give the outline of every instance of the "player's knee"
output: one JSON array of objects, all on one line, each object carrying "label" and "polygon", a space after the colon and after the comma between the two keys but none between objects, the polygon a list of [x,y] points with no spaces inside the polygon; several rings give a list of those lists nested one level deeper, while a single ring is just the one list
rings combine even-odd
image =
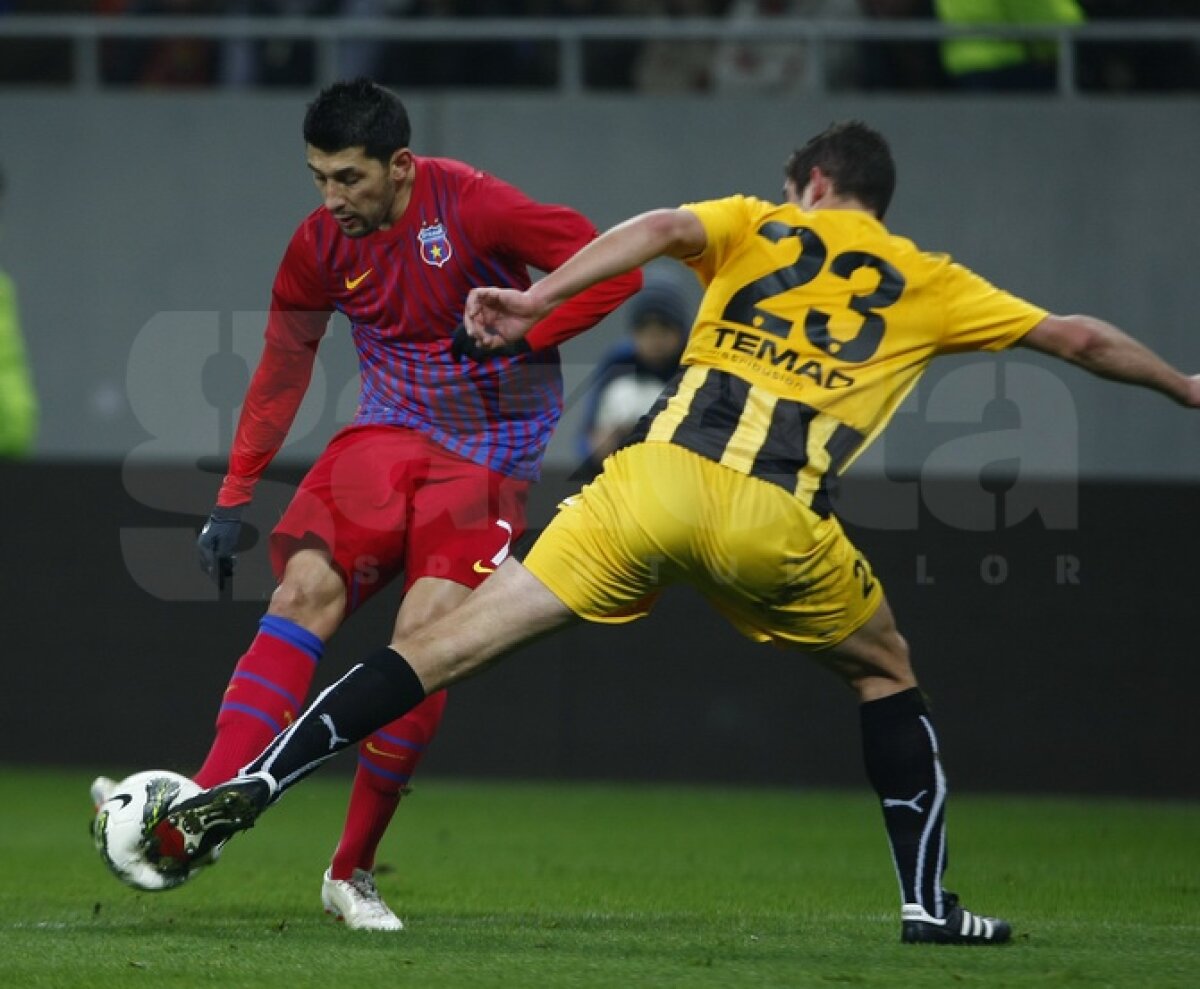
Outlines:
[{"label": "player's knee", "polygon": [[864,650],[869,657],[869,666],[874,667],[874,675],[901,682],[913,679],[909,646],[907,641],[898,629],[890,609],[882,607],[862,630]]},{"label": "player's knee", "polygon": [[288,618],[326,638],[339,623],[344,615],[346,597],[344,584],[333,566],[290,568],[285,572],[284,578],[272,594],[269,613]]},{"label": "player's knee", "polygon": [[912,666],[908,644],[904,637],[893,628],[881,640],[873,670],[869,678],[878,686],[888,689],[892,687],[906,689],[916,685],[916,678]]},{"label": "player's knee", "polygon": [[827,657],[824,661],[865,701],[917,685],[911,663],[908,644],[890,621],[886,626],[880,625],[863,629]]},{"label": "player's knee", "polygon": [[870,659],[870,665],[877,667],[885,675],[891,671],[901,672],[910,668],[910,653],[907,641],[894,624],[889,623],[887,627],[876,630],[866,642],[866,652]]}]

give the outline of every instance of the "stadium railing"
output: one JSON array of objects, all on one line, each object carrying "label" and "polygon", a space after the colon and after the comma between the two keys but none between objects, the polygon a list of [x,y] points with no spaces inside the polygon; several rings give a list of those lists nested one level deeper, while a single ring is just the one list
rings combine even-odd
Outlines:
[{"label": "stadium railing", "polygon": [[584,46],[593,42],[710,41],[772,42],[795,41],[807,45],[805,92],[817,96],[829,90],[828,56],[832,46],[870,42],[934,42],[957,37],[990,37],[1053,42],[1057,49],[1056,94],[1067,98],[1079,95],[1078,46],[1082,44],[1189,43],[1200,46],[1200,20],[1090,22],[1073,26],[960,26],[931,21],[816,20],[785,18],[748,22],[718,18],[523,18],[519,19],[239,17],[17,15],[0,17],[0,41],[38,40],[71,44],[70,87],[86,91],[104,87],[100,46],[106,39],[206,39],[216,41],[271,39],[312,42],[316,52],[315,83],[321,86],[340,77],[340,46],[347,41],[449,43],[497,41],[547,43],[556,47],[557,81],[551,89],[567,96],[585,90]]}]

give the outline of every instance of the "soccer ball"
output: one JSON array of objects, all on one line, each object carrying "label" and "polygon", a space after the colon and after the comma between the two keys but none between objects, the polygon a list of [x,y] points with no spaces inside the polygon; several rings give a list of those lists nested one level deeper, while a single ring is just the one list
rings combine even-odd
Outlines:
[{"label": "soccer ball", "polygon": [[200,867],[200,863],[189,861],[180,849],[164,847],[155,831],[173,805],[202,792],[202,788],[185,776],[167,770],[151,770],[137,773],[119,782],[108,799],[97,810],[92,829],[95,845],[108,868],[124,883],[143,891],[160,891],[173,888],[188,880]]}]

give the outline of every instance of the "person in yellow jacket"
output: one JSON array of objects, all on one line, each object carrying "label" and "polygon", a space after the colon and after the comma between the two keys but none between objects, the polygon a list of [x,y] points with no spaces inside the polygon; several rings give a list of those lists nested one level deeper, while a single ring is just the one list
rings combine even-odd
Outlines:
[{"label": "person in yellow jacket", "polygon": [[[0,269],[0,458],[20,458],[30,453],[36,431],[37,403],[20,325],[15,287],[10,277]],[[0,206],[4,195],[4,176],[0,171]]]},{"label": "person in yellow jacket", "polygon": [[[943,66],[953,85],[967,89],[1051,89],[1055,81],[1057,47],[1052,39],[985,36],[963,36],[946,39],[941,46]],[[1085,15],[1077,0],[934,0],[935,12],[942,23],[950,25],[1075,25],[1085,22]]]}]

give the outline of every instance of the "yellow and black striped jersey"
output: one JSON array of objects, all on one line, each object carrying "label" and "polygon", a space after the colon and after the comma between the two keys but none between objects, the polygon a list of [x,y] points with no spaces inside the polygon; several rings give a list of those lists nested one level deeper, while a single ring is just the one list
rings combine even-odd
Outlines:
[{"label": "yellow and black striped jersey", "polygon": [[907,239],[892,235],[873,215],[857,210],[815,210],[739,196],[686,205],[701,221],[708,237],[705,251],[688,261],[706,288],[682,362],[684,367],[643,420],[636,438],[677,443],[739,471],[783,485],[824,515],[827,475],[835,476],[881,431],[934,355],[975,350],[997,350],[1013,345],[1047,315],[1045,311],[999,289],[945,255],[923,252]]}]

